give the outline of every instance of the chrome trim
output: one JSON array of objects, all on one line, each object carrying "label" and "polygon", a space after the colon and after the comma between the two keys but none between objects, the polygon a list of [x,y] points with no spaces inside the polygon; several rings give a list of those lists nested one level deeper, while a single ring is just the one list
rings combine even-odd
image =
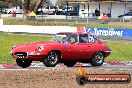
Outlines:
[{"label": "chrome trim", "polygon": [[109,53],[110,52],[111,54],[112,50],[107,50],[109,51],[105,51],[103,52],[108,52]]},{"label": "chrome trim", "polygon": [[14,52],[11,50],[10,53],[11,54]]}]

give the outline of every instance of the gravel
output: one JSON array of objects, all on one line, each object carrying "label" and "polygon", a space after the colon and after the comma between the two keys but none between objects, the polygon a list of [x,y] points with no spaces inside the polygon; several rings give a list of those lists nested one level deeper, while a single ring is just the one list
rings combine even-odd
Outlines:
[{"label": "gravel", "polygon": [[[122,84],[86,84],[82,86],[77,84],[76,80],[76,76],[78,73],[78,68],[63,68],[61,69],[53,69],[49,70],[39,69],[19,70],[1,70],[0,73],[0,88],[98,88],[96,87],[101,88],[132,88],[132,83]],[[89,74],[119,74],[130,73],[132,76],[132,70],[128,71],[129,70],[107,70],[92,68],[85,68],[86,72]]]}]

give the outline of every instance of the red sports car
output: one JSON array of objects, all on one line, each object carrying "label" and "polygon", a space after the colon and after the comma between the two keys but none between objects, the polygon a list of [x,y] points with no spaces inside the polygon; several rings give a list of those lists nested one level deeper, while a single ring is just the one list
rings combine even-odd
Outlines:
[{"label": "red sports car", "polygon": [[86,63],[91,63],[92,66],[100,66],[103,64],[104,60],[104,58],[111,54],[111,49],[107,46],[101,41],[93,35],[86,33],[72,33],[66,32],[68,33],[57,33],[50,42],[40,42],[32,43],[28,44],[18,45],[12,48],[11,53],[11,54],[16,60],[16,62],[20,67],[25,68],[30,66],[33,60],[34,61],[42,61],[46,67],[54,67],[59,63],[64,63],[67,67],[71,67],[75,65],[77,62]]}]

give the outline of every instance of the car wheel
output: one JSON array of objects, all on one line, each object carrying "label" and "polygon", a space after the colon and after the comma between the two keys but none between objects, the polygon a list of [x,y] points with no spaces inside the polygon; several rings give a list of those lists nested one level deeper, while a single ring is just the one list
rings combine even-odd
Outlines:
[{"label": "car wheel", "polygon": [[59,53],[52,51],[54,52],[50,52],[47,57],[48,58],[44,59],[44,61],[43,62],[46,67],[54,67],[58,64],[59,60]]},{"label": "car wheel", "polygon": [[102,52],[97,52],[94,56],[91,62],[91,65],[94,66],[101,66],[103,64],[104,60],[104,56]]},{"label": "car wheel", "polygon": [[86,78],[83,76],[78,76],[77,75],[76,80],[79,85],[84,85],[86,82]]},{"label": "car wheel", "polygon": [[32,61],[28,60],[21,59],[17,58],[16,61],[17,65],[23,68],[29,67],[31,65]]},{"label": "car wheel", "polygon": [[75,62],[64,62],[64,66],[65,65],[68,67],[72,67],[77,63]]}]

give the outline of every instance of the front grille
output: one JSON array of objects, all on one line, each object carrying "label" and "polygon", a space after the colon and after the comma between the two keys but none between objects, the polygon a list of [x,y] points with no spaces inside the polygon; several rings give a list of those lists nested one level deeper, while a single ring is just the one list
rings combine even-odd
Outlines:
[{"label": "front grille", "polygon": [[15,55],[19,58],[25,58],[27,55],[27,53],[25,52],[16,52]]}]

